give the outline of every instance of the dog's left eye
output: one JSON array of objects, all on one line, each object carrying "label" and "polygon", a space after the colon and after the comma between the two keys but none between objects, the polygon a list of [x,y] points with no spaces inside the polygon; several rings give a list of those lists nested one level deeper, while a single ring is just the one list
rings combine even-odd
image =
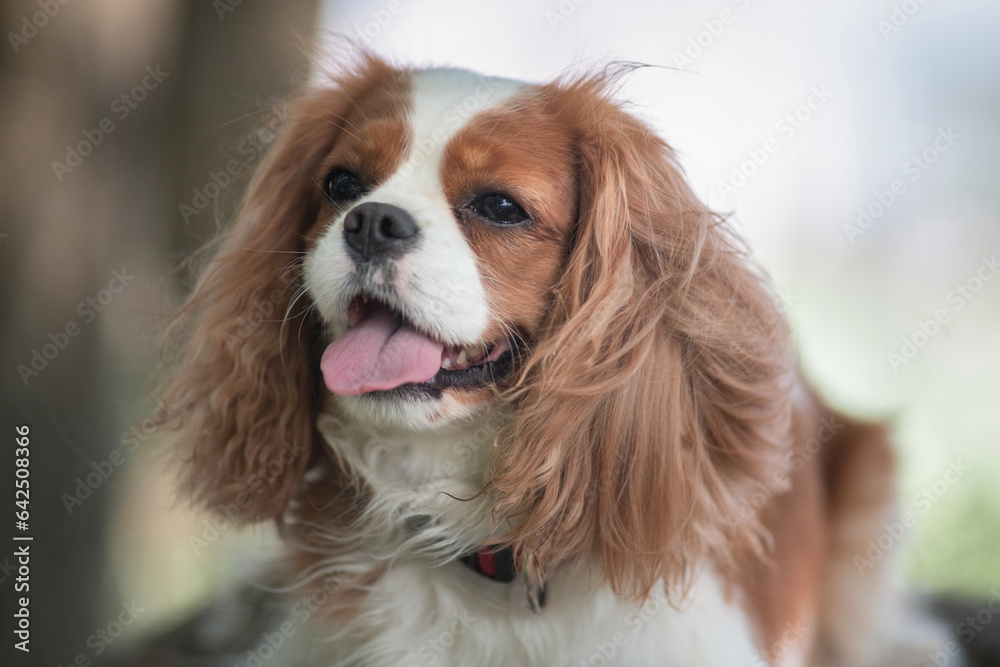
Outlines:
[{"label": "dog's left eye", "polygon": [[324,193],[332,200],[338,202],[350,201],[358,198],[365,194],[365,188],[360,178],[355,174],[346,170],[337,168],[332,170],[327,176],[324,182]]},{"label": "dog's left eye", "polygon": [[469,204],[469,208],[483,218],[491,222],[502,225],[513,225],[528,221],[529,217],[522,207],[513,199],[505,195],[497,193],[479,197]]}]

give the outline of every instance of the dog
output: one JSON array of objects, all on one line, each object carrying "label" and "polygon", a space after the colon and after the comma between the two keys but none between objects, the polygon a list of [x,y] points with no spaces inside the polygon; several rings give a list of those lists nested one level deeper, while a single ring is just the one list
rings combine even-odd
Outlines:
[{"label": "dog", "polygon": [[410,69],[361,53],[352,62],[286,104],[283,128],[253,177],[235,221],[219,239],[167,335],[172,351],[164,399],[174,417],[165,425],[183,460],[183,489],[199,504],[242,524],[274,522],[284,553],[268,574],[277,592],[258,639],[277,664],[341,665],[584,666],[602,665],[899,667],[924,665],[949,635],[908,608],[893,587],[891,559],[869,555],[893,515],[893,455],[884,427],[851,419],[826,407],[797,371],[788,327],[761,271],[728,223],[696,198],[668,145],[614,97],[625,67],[533,85],[454,69]]}]

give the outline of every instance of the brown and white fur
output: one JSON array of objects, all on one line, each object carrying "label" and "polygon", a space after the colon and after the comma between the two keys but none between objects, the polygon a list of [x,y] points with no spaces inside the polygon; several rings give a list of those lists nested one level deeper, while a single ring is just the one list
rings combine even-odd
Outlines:
[{"label": "brown and white fur", "polygon": [[[605,73],[534,85],[450,69],[409,70],[363,54],[342,72],[287,104],[286,126],[253,179],[238,217],[220,240],[169,334],[177,344],[166,399],[185,463],[185,487],[203,505],[246,523],[276,520],[286,548],[282,577],[288,583],[285,644],[270,664],[353,665],[657,665],[731,667],[740,665],[885,667],[923,664],[938,638],[924,632],[913,642],[887,582],[888,561],[860,569],[855,563],[891,519],[893,460],[882,428],[852,421],[824,407],[798,378],[786,324],[764,282],[725,223],[695,198],[667,145],[608,94],[616,75]],[[511,349],[477,381],[445,382],[447,370],[399,389],[332,393],[323,382],[323,351],[377,307],[443,348],[441,363],[462,369],[477,352]],[[366,202],[404,211],[416,227],[360,254],[348,248],[345,217]],[[462,555],[493,546],[513,546],[523,571],[511,584],[486,579],[458,561]],[[498,206],[514,203],[526,216],[512,221],[491,218]],[[545,586],[547,603],[534,611],[527,598]]]}]

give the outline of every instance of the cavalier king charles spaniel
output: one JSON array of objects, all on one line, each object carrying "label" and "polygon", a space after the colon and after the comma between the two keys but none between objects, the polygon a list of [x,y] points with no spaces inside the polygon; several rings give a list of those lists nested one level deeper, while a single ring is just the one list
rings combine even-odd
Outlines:
[{"label": "cavalier king charles spaniel", "polygon": [[349,67],[287,103],[284,126],[252,180],[235,222],[219,239],[167,337],[176,343],[164,400],[176,418],[169,426],[184,463],[184,485],[197,502],[237,523],[276,522],[284,554],[269,576],[281,592],[257,638],[276,664],[329,665],[790,667],[808,665],[875,667],[924,665],[948,636],[896,601],[888,555],[870,549],[893,523],[892,454],[883,428],[850,419],[825,407],[799,378],[787,325],[765,281],[726,222],[696,199],[668,145],[613,98],[618,71],[533,85],[454,69],[407,69],[361,54]]}]

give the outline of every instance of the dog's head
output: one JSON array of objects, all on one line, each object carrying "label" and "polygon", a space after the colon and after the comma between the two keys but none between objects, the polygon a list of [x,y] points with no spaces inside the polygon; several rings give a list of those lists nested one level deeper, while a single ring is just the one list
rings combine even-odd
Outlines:
[{"label": "dog's head", "polygon": [[318,210],[308,227],[303,277],[306,292],[322,321],[326,346],[319,366],[337,409],[353,419],[404,429],[432,429],[462,418],[494,400],[498,390],[507,385],[544,324],[575,216],[577,195],[572,138],[552,101],[515,83],[455,69],[389,73],[339,121],[341,129],[312,176],[322,195]]},{"label": "dog's head", "polygon": [[[285,128],[252,181],[241,212],[203,273],[177,323],[184,332],[169,397],[190,455],[189,483],[198,498],[217,508],[239,501],[241,519],[281,516],[309,467],[325,456],[315,428],[320,411],[399,433],[435,430],[499,406],[504,415],[490,462],[495,517],[507,527],[501,536],[545,567],[585,552],[597,553],[617,590],[643,592],[658,578],[683,579],[693,558],[710,552],[722,561],[755,527],[726,525],[754,481],[770,473],[786,438],[791,367],[786,326],[725,225],[694,197],[665,143],[608,97],[609,74],[534,86],[448,69],[405,71],[365,56],[349,72],[289,103]],[[255,479],[266,481],[267,493],[253,493]]]}]

